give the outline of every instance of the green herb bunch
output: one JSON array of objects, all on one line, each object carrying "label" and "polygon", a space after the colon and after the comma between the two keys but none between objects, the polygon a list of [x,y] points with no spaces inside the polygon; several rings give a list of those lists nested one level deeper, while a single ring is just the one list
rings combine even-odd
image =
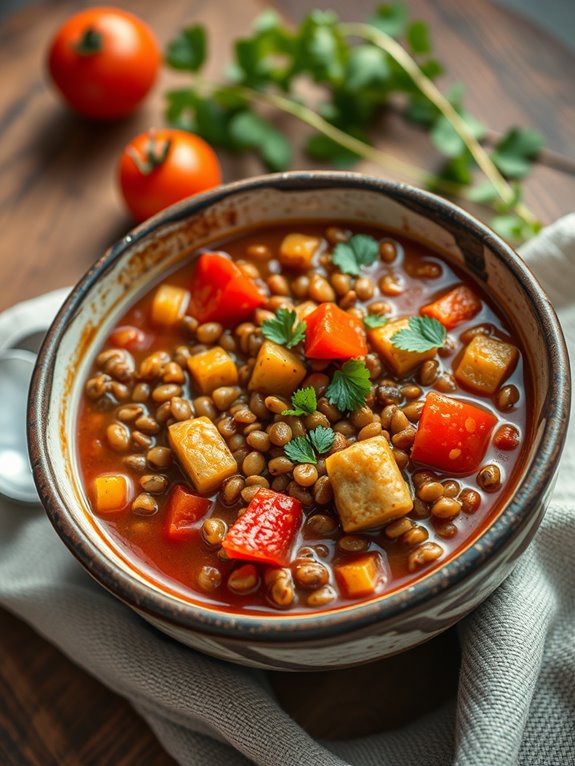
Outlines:
[{"label": "green herb bunch", "polygon": [[[168,92],[166,116],[171,125],[198,133],[213,145],[232,151],[256,151],[269,170],[282,171],[292,164],[292,146],[289,138],[266,116],[278,110],[305,122],[313,131],[306,137],[305,150],[312,157],[339,167],[349,166],[362,157],[378,163],[386,172],[392,170],[414,182],[450,196],[463,197],[492,208],[491,226],[508,239],[525,239],[539,230],[540,224],[521,199],[521,180],[527,176],[542,145],[541,135],[528,128],[511,128],[489,152],[482,144],[487,129],[464,108],[462,85],[456,85],[443,94],[435,84],[445,69],[434,55],[428,27],[421,21],[409,21],[406,7],[401,3],[380,6],[366,22],[343,23],[332,11],[311,11],[296,29],[285,25],[275,11],[267,10],[256,19],[251,36],[236,40],[233,63],[228,67],[222,82],[210,83],[200,78],[207,52],[206,30],[201,26],[186,27],[167,48],[166,61],[171,68],[195,74],[192,85]],[[372,139],[383,108],[401,101],[404,119],[426,128],[433,144],[445,159],[440,173],[432,174],[413,167],[372,145]],[[303,79],[319,87],[320,96],[312,101],[303,100],[300,85]],[[483,173],[483,180],[477,180],[477,168]]]}]

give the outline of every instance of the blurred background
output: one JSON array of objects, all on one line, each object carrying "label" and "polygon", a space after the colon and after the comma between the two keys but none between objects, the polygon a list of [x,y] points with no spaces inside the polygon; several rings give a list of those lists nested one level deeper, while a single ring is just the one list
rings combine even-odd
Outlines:
[{"label": "blurred background", "polygon": [[[543,2],[539,0],[491,0],[501,6],[511,8],[540,25],[547,31],[557,36],[562,42],[570,47],[575,49],[575,2],[571,0],[547,0]],[[36,3],[39,0],[0,0],[0,18],[19,8]],[[57,0],[49,0],[55,7],[59,4]],[[329,7],[329,3],[318,3],[315,5]],[[222,3],[222,0],[214,0],[214,2]]]}]

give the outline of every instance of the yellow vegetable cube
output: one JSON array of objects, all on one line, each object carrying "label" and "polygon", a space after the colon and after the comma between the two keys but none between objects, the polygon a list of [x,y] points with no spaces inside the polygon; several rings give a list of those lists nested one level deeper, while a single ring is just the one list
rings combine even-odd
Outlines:
[{"label": "yellow vegetable cube", "polygon": [[514,345],[481,334],[475,336],[466,348],[454,374],[457,381],[469,389],[477,393],[490,395],[494,393],[505,379],[511,374],[518,360],[519,352]]},{"label": "yellow vegetable cube", "polygon": [[94,482],[94,511],[97,513],[112,513],[122,511],[128,504],[131,498],[132,488],[131,481],[124,474],[105,474],[97,477]]},{"label": "yellow vegetable cube", "polygon": [[186,312],[190,298],[190,292],[183,288],[166,284],[162,284],[157,289],[154,295],[151,311],[151,320],[155,325],[167,327],[171,327],[179,323],[184,316]]},{"label": "yellow vegetable cube", "polygon": [[293,233],[286,236],[280,245],[279,258],[280,263],[285,267],[297,269],[307,269],[311,268],[313,256],[321,244],[321,239],[317,237],[298,233]]},{"label": "yellow vegetable cube", "polygon": [[198,492],[206,494],[217,490],[225,479],[237,472],[237,463],[216,427],[209,418],[203,416],[174,423],[168,428],[170,445],[182,470],[192,483]]},{"label": "yellow vegetable cube", "polygon": [[333,566],[337,583],[347,598],[359,598],[374,594],[378,585],[383,579],[385,575],[383,564],[380,554],[374,552],[366,554],[355,560]]},{"label": "yellow vegetable cube", "polygon": [[268,395],[275,395],[289,398],[303,380],[307,373],[305,365],[297,355],[288,349],[270,341],[265,341],[260,348],[249,385],[249,389]]},{"label": "yellow vegetable cube", "polygon": [[238,372],[235,362],[223,348],[217,346],[189,357],[187,362],[190,373],[195,383],[204,394],[211,394],[213,390],[221,386],[234,386],[238,380]]},{"label": "yellow vegetable cube", "polygon": [[414,506],[409,488],[396,462],[389,444],[384,436],[376,436],[356,443],[327,457],[325,462],[327,473],[334,491],[335,503],[344,531],[351,532],[385,524],[392,520],[406,515]]},{"label": "yellow vegetable cube", "polygon": [[409,317],[393,320],[382,327],[372,329],[368,331],[368,338],[374,350],[380,355],[391,370],[400,377],[406,375],[422,363],[435,357],[437,349],[433,349],[423,352],[414,352],[402,350],[394,346],[391,339],[397,332],[409,326]]}]

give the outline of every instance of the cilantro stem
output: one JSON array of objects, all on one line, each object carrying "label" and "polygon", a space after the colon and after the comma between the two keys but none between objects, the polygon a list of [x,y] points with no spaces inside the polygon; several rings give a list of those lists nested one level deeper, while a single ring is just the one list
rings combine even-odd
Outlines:
[{"label": "cilantro stem", "polygon": [[492,184],[503,202],[511,206],[520,218],[531,227],[538,225],[538,219],[523,202],[514,203],[514,190],[495,165],[482,145],[474,136],[469,127],[452,105],[436,86],[422,71],[418,65],[401,44],[384,32],[364,23],[341,23],[339,27],[343,35],[362,38],[369,41],[389,54],[407,73],[419,89],[438,109],[450,123],[463,141],[479,167]]},{"label": "cilantro stem", "polygon": [[[298,119],[352,152],[366,160],[374,163],[386,170],[393,170],[417,185],[425,186],[429,178],[428,174],[419,168],[373,146],[341,130],[326,120],[314,110],[301,103],[276,93],[259,91],[243,86],[229,86],[234,93],[250,102],[274,107]],[[467,197],[460,184],[443,179],[434,179],[434,187],[443,193],[465,198]],[[221,83],[211,83],[204,81],[197,84],[199,90],[210,93],[221,87]],[[491,208],[489,204],[483,204],[482,207]]]}]

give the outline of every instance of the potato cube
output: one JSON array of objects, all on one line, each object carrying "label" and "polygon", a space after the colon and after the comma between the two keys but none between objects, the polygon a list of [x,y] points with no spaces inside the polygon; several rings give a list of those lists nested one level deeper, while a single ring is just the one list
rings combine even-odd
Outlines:
[{"label": "potato cube", "polygon": [[225,441],[215,426],[209,418],[203,416],[174,423],[168,428],[170,445],[182,470],[192,483],[198,492],[206,494],[217,490],[225,479],[237,472],[238,468],[236,461],[228,448]]},{"label": "potato cube", "polygon": [[270,341],[265,341],[260,348],[249,385],[249,389],[268,395],[275,395],[289,398],[307,374],[306,367],[297,355],[288,349]]},{"label": "potato cube", "polygon": [[351,561],[335,565],[334,572],[337,582],[344,595],[350,598],[357,598],[364,597],[374,594],[378,585],[384,580],[385,574],[382,560],[380,554],[373,552],[364,555]]},{"label": "potato cube", "polygon": [[519,352],[514,345],[481,334],[475,336],[466,348],[454,374],[457,381],[467,388],[476,393],[490,395],[494,393],[505,379],[511,374],[518,360]]},{"label": "potato cube", "polygon": [[400,330],[409,327],[409,317],[389,321],[385,326],[368,330],[368,338],[373,348],[383,359],[390,369],[400,377],[406,375],[422,363],[435,357],[437,349],[432,349],[425,352],[412,352],[399,349],[392,344],[392,337]]},{"label": "potato cube", "polygon": [[132,485],[130,479],[122,474],[105,474],[97,477],[94,482],[94,512],[104,514],[118,512],[122,511],[128,504],[131,498],[132,490]]},{"label": "potato cube", "polygon": [[409,488],[398,467],[389,444],[383,435],[358,442],[327,457],[325,463],[334,493],[336,506],[345,533],[382,525],[407,514],[414,507]]},{"label": "potato cube", "polygon": [[154,295],[151,311],[151,319],[154,325],[167,327],[171,327],[179,323],[184,316],[186,312],[190,298],[190,292],[183,288],[166,284],[162,284],[157,289]]},{"label": "potato cube", "polygon": [[238,380],[238,371],[235,362],[223,348],[217,346],[206,351],[194,355],[188,358],[187,364],[193,380],[201,391],[205,394],[211,394],[213,390],[221,386],[234,386]]},{"label": "potato cube", "polygon": [[297,233],[287,234],[280,245],[279,260],[283,267],[303,270],[311,268],[313,256],[321,244],[321,239],[317,237],[309,235]]}]

